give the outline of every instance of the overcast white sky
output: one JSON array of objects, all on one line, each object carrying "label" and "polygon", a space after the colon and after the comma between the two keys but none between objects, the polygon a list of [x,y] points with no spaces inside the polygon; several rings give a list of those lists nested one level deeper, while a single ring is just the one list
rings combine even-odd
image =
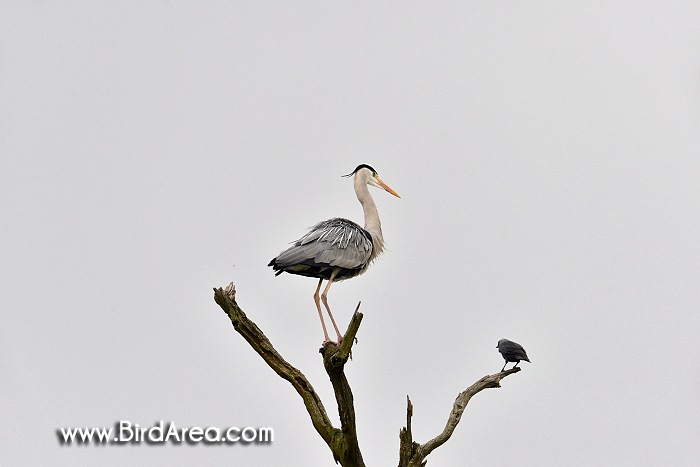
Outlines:
[{"label": "overcast white sky", "polygon": [[[364,276],[333,286],[329,301],[343,330],[358,299],[365,316],[347,373],[354,391],[360,441],[367,466],[396,465],[407,393],[415,403],[414,438],[422,443],[442,430],[456,395],[482,376],[499,371],[503,362],[495,347],[502,336],[523,344],[533,363],[472,400],[452,439],[428,458],[430,466],[497,466],[698,465],[700,461],[700,378],[696,358],[700,353],[700,2],[542,2],[258,2],[79,2],[1,1],[0,6],[0,374],[0,465],[334,465],[331,454],[312,426],[298,394],[268,368],[235,331],[212,298],[212,288],[235,282],[240,304],[286,358],[309,377],[335,421],[338,415],[318,351],[323,337],[312,299],[316,280],[288,275],[276,277],[266,263],[316,222],[338,215],[362,222],[362,211],[344,174],[367,162],[402,196],[400,200],[374,189],[388,250]],[[60,446],[54,430],[68,426],[102,427],[125,419],[146,427],[161,419],[183,426],[270,426],[276,431],[272,446]]]}]

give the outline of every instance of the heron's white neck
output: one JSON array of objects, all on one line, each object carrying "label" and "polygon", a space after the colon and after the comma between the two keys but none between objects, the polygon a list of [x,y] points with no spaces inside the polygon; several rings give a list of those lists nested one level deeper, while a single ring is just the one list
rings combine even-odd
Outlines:
[{"label": "heron's white neck", "polygon": [[371,256],[371,260],[382,252],[384,244],[379,215],[376,205],[369,191],[368,185],[366,181],[366,176],[362,176],[354,178],[354,186],[357,197],[363,208],[365,221],[364,229],[368,231],[372,236],[373,242],[373,251]]}]

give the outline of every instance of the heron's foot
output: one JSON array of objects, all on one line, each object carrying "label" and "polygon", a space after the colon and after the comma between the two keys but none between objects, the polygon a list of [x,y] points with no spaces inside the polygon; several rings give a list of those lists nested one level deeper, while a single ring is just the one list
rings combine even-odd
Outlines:
[{"label": "heron's foot", "polygon": [[[343,339],[344,339],[344,336],[338,336],[337,346],[341,344]],[[354,344],[357,344],[359,342],[357,338],[358,337],[354,337]],[[329,342],[333,342],[331,341],[329,340]]]},{"label": "heron's foot", "polygon": [[339,334],[337,334],[337,341],[333,341],[328,338],[324,341],[324,345],[328,342],[332,343],[338,347],[341,345],[343,338],[344,337]]}]

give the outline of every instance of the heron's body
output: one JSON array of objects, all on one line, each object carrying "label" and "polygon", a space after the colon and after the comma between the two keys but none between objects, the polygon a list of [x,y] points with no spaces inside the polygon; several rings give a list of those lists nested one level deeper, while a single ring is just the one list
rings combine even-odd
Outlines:
[{"label": "heron's body", "polygon": [[377,256],[382,252],[384,244],[380,221],[376,205],[369,192],[368,185],[377,186],[398,197],[397,193],[383,182],[372,167],[364,164],[359,166],[352,172],[355,192],[363,208],[365,221],[364,228],[349,220],[342,218],[335,218],[318,223],[305,235],[298,240],[289,248],[281,253],[268,264],[279,276],[282,272],[320,279],[314,297],[321,321],[326,341],[329,341],[319,302],[319,292],[323,280],[329,281],[321,296],[340,341],[341,337],[327,303],[327,294],[331,284],[336,281],[352,278],[363,273]]},{"label": "heron's body", "polygon": [[530,362],[525,350],[521,345],[506,339],[502,339],[498,341],[497,347],[505,361],[504,365],[501,371],[505,370],[505,365],[509,362],[515,362],[514,367],[518,365],[520,361],[524,360],[525,361]]},{"label": "heron's body", "polygon": [[378,249],[374,248],[372,237],[369,232],[350,220],[339,218],[335,218],[319,223],[311,228],[310,232],[295,242],[293,246],[283,252],[269,263],[278,276],[282,272],[321,279],[329,280],[333,272],[337,270],[334,281],[338,281],[354,277],[363,273],[378,253]]}]

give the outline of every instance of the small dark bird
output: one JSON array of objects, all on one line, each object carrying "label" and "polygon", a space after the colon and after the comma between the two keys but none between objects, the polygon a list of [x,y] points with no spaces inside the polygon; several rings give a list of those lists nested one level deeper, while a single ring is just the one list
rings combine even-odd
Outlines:
[{"label": "small dark bird", "polygon": [[508,362],[515,362],[514,369],[521,360],[530,362],[525,350],[521,345],[506,339],[502,339],[498,341],[497,348],[502,355],[505,361],[504,365],[501,371],[504,371],[505,367]]}]

